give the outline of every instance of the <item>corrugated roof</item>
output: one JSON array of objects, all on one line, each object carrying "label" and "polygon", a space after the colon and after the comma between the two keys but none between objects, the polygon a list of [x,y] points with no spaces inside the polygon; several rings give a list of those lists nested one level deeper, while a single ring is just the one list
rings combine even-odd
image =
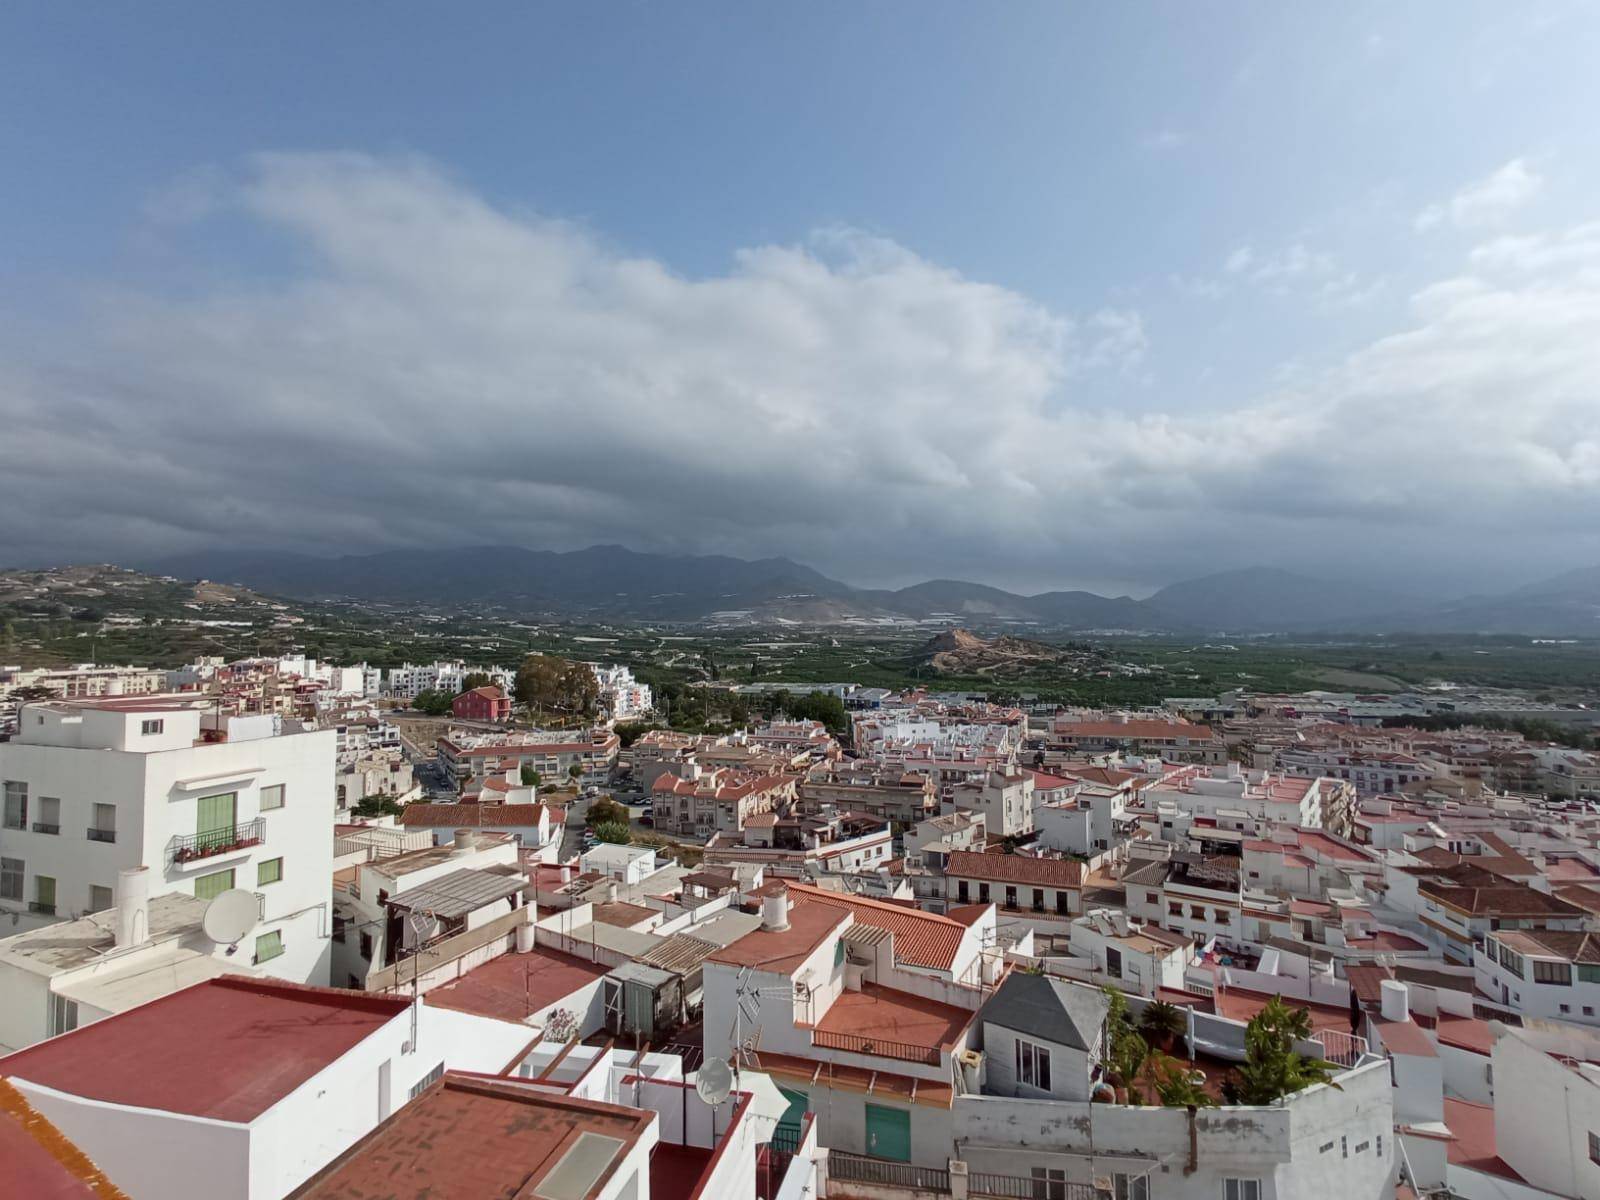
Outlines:
[{"label": "corrugated roof", "polygon": [[414,912],[427,912],[442,919],[456,919],[485,906],[520,892],[528,883],[521,874],[510,875],[471,868],[462,868],[398,894],[389,900],[393,907]]}]

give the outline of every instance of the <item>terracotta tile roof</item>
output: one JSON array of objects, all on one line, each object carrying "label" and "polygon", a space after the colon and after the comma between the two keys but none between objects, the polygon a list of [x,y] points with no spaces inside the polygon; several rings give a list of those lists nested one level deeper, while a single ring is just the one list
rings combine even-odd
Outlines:
[{"label": "terracotta tile roof", "polygon": [[[792,897],[789,912],[789,927],[783,931],[754,930],[708,956],[706,961],[733,966],[745,966],[777,974],[790,974],[824,943],[836,937],[845,921],[845,914],[830,906]],[[790,892],[796,891],[795,885],[790,885]]]},{"label": "terracotta tile roof", "polygon": [[0,1172],[7,1193],[30,1200],[127,1200],[127,1194],[113,1184],[78,1147],[27,1102],[22,1093],[0,1080],[0,1163],[5,1164]]},{"label": "terracotta tile roof", "polygon": [[1495,937],[1513,949],[1525,954],[1554,956],[1572,962],[1587,964],[1600,964],[1600,935],[1584,931],[1534,930],[1510,931],[1496,931]]},{"label": "terracotta tile roof", "polygon": [[802,884],[790,884],[791,894],[821,905],[851,911],[858,922],[887,930],[895,935],[895,955],[897,960],[908,965],[948,971],[952,966],[966,933],[966,926],[950,918],[883,901],[832,892]]},{"label": "terracotta tile roof", "polygon": [[981,853],[969,851],[952,851],[947,858],[946,874],[950,876],[1010,883],[1061,888],[1081,888],[1084,876],[1084,864],[1076,860],[1036,858],[1019,855]]},{"label": "terracotta tile roof", "polygon": [[[502,803],[456,804],[414,803],[403,808],[399,819],[402,825],[420,827],[496,828],[515,827],[533,827],[538,825],[541,811],[546,811],[548,806],[538,803],[507,804]],[[550,810],[555,821],[554,810]]]}]

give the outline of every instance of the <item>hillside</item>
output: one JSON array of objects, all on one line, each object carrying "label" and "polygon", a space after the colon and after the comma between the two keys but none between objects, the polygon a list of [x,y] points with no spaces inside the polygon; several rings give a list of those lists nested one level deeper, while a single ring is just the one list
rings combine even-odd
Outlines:
[{"label": "hillside", "polygon": [[912,655],[912,663],[942,675],[959,676],[990,676],[998,678],[1015,678],[1040,669],[1091,669],[1100,664],[1103,657],[1096,651],[1055,646],[1007,635],[986,639],[964,628],[947,629],[929,639]]}]

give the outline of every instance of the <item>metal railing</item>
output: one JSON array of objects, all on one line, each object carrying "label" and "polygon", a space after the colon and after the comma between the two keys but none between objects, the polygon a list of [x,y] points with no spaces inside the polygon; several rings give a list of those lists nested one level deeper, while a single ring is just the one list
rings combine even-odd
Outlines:
[{"label": "metal railing", "polygon": [[32,831],[37,833],[53,835],[57,835],[61,832],[59,824],[40,822],[32,822]]},{"label": "metal railing", "polygon": [[114,843],[116,839],[116,831],[112,829],[91,827],[86,830],[87,840],[105,843]]},{"label": "metal railing", "polygon": [[1344,1067],[1353,1067],[1367,1050],[1367,1043],[1364,1037],[1345,1033],[1337,1030],[1322,1030],[1314,1033],[1313,1040],[1321,1044],[1323,1048],[1323,1057],[1328,1061]]},{"label": "metal railing", "polygon": [[949,1170],[943,1168],[927,1167],[830,1150],[828,1157],[828,1174],[830,1178],[902,1189],[940,1192],[947,1194],[951,1191]]},{"label": "metal railing", "polygon": [[969,1194],[1003,1198],[1007,1200],[1096,1200],[1100,1195],[1092,1184],[981,1172],[973,1172],[969,1174],[968,1186]]},{"label": "metal railing", "polygon": [[33,914],[48,915],[56,915],[57,908],[56,904],[37,901],[30,901],[28,904],[28,911]]},{"label": "metal railing", "polygon": [[168,844],[169,862],[183,863],[258,845],[264,838],[265,820],[258,817],[250,821],[192,835],[174,837]]},{"label": "metal railing", "polygon": [[833,1049],[901,1061],[937,1066],[941,1062],[939,1049],[861,1035],[835,1033],[822,1030],[813,1030],[811,1040],[813,1047]]}]

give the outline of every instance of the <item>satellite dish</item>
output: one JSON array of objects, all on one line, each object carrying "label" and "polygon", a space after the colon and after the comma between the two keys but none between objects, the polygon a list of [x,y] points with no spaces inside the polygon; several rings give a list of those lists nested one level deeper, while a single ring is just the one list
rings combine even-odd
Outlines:
[{"label": "satellite dish", "polygon": [[259,910],[258,901],[254,893],[243,889],[229,889],[218,894],[208,905],[202,919],[203,930],[209,939],[216,943],[235,945],[257,924]]},{"label": "satellite dish", "polygon": [[733,1072],[726,1060],[713,1057],[705,1060],[697,1074],[695,1086],[697,1094],[704,1102],[713,1107],[720,1105],[730,1095],[734,1082]]}]

